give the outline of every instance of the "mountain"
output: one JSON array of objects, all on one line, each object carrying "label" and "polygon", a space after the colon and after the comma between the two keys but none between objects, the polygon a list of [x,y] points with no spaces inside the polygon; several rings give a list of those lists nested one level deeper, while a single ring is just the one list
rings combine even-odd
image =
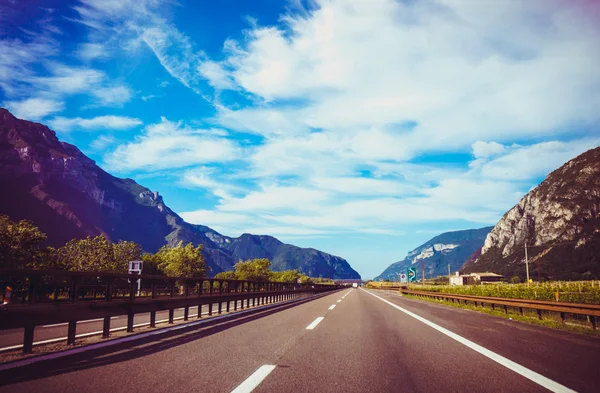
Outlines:
[{"label": "mountain", "polygon": [[466,273],[477,271],[489,271],[502,274],[508,278],[515,276],[525,278],[525,245],[526,243],[529,260],[530,277],[548,279],[600,279],[600,147],[596,147],[569,161],[558,169],[549,174],[542,183],[523,197],[518,204],[507,212],[488,235],[482,248],[480,256],[463,265],[462,271]]},{"label": "mountain", "polygon": [[71,239],[103,234],[112,241],[129,240],[140,244],[145,251],[154,252],[164,245],[173,245],[181,241],[204,245],[205,256],[213,274],[226,270],[230,270],[239,259],[260,258],[271,258],[274,270],[289,269],[299,269],[303,274],[334,278],[361,278],[345,259],[327,254],[318,250],[301,248],[285,244],[270,236],[243,235],[238,238],[226,237],[207,227],[187,223],[167,206],[160,195],[140,185],[133,180],[117,178],[104,171],[76,147],[58,140],[54,132],[44,125],[18,119],[4,109],[0,108],[0,189],[0,212],[9,215],[13,220],[30,219],[46,234],[50,245],[59,246]]},{"label": "mountain", "polygon": [[421,259],[425,262],[424,266],[426,278],[429,278],[448,274],[448,264],[450,264],[451,272],[455,272],[463,265],[465,261],[481,248],[485,239],[492,227],[486,227],[484,228],[449,232],[443,233],[435,237],[408,253],[406,258],[392,264],[381,273],[375,280],[383,279],[398,280],[398,274],[402,273],[406,273],[408,267],[413,266],[417,268],[417,275],[420,279],[422,273]]}]

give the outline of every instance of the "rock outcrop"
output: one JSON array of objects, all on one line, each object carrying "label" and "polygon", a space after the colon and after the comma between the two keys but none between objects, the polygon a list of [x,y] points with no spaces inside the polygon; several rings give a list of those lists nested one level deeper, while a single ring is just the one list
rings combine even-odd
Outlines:
[{"label": "rock outcrop", "polygon": [[519,203],[507,212],[488,235],[481,250],[481,255],[465,264],[461,271],[467,273],[477,271],[490,271],[502,274],[509,278],[514,276],[525,277],[525,245],[527,245],[531,278],[552,279],[600,279],[600,146],[584,153],[568,162],[548,175],[542,183],[522,198]]}]

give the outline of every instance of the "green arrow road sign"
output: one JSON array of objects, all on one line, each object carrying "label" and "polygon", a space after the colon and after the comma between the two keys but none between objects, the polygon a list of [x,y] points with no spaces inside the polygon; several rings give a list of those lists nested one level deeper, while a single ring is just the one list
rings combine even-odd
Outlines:
[{"label": "green arrow road sign", "polygon": [[408,283],[409,282],[416,282],[416,269],[413,267],[409,267],[407,270]]}]

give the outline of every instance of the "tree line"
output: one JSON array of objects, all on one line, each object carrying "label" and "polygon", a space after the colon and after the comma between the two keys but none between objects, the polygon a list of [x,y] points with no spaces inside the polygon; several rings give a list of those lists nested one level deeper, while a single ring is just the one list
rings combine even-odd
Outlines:
[{"label": "tree line", "polygon": [[240,280],[261,281],[286,282],[317,283],[333,284],[333,280],[326,278],[312,278],[299,272],[298,270],[273,271],[270,269],[271,265],[270,259],[261,258],[245,261],[240,261],[234,265],[234,270],[222,272],[215,275],[215,278],[220,279]]},{"label": "tree line", "polygon": [[[0,215],[0,268],[37,269],[55,269],[71,271],[107,271],[121,273],[128,273],[128,261],[143,260],[143,274],[201,278],[207,276],[210,270],[202,253],[203,246],[180,242],[174,247],[164,246],[155,253],[143,252],[140,245],[131,241],[111,242],[103,235],[81,239],[72,239],[63,246],[56,248],[45,245],[47,236],[29,220],[13,221],[6,215]],[[214,278],[261,281],[317,283],[334,283],[329,279],[311,278],[294,270],[275,272],[270,270],[271,262],[267,259],[255,259],[246,261],[240,261],[234,266],[234,270],[218,273]]]}]

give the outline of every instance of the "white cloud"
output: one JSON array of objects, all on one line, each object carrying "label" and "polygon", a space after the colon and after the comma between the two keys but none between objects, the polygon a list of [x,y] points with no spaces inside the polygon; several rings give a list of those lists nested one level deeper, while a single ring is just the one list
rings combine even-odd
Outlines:
[{"label": "white cloud", "polygon": [[[368,3],[357,1],[320,1],[311,15],[289,16],[278,26],[256,26],[248,31],[243,42],[227,41],[225,47],[226,58],[216,72],[221,79],[227,75],[235,81],[237,88],[252,94],[264,103],[263,107],[220,112],[222,123],[244,125],[251,131],[257,130],[256,122],[266,126],[264,133],[270,133],[272,128],[290,130],[323,129],[348,136],[374,129],[379,131],[382,145],[372,150],[393,159],[401,159],[429,151],[465,149],[477,140],[494,139],[500,142],[510,142],[517,136],[543,136],[550,130],[556,134],[568,132],[568,126],[586,124],[599,120],[600,78],[595,66],[600,62],[600,49],[596,43],[600,34],[599,27],[594,21],[593,3],[529,2],[525,5],[513,2],[499,2],[484,7],[475,2],[401,2],[389,0],[376,0]],[[386,129],[408,121],[416,122],[414,129],[394,134]],[[381,146],[392,143],[399,151],[395,157]],[[273,105],[279,101],[298,100],[294,107]],[[277,122],[270,124],[264,114],[275,120],[279,113],[288,123]]]},{"label": "white cloud", "polygon": [[88,68],[71,67],[59,64],[55,64],[51,68],[52,76],[36,77],[32,78],[31,83],[48,90],[57,93],[72,94],[86,92],[99,85],[106,78],[103,72]]},{"label": "white cloud", "polygon": [[132,97],[132,92],[128,87],[121,85],[115,86],[95,89],[90,93],[98,99],[99,105],[104,106],[121,106],[126,103],[130,101]]},{"label": "white cloud", "polygon": [[590,149],[596,146],[592,137],[568,142],[552,141],[544,142],[529,146],[513,146],[506,154],[491,160],[481,165],[481,172],[482,176],[492,179],[499,179],[507,181],[525,181],[543,177],[569,160]]},{"label": "white cloud", "polygon": [[105,59],[109,57],[109,53],[105,45],[98,43],[93,43],[89,42],[80,45],[75,54],[82,60],[87,61],[98,59]]},{"label": "white cloud", "polygon": [[90,145],[94,150],[99,151],[103,151],[108,147],[112,145],[116,142],[116,138],[113,137],[115,136],[109,135],[101,135],[93,141]]},{"label": "white cloud", "polygon": [[64,103],[58,100],[43,98],[31,98],[20,101],[10,101],[3,103],[16,117],[28,120],[39,120],[51,114],[62,111],[64,108]]},{"label": "white cloud", "polygon": [[106,115],[92,118],[83,118],[79,117],[75,118],[57,117],[49,121],[48,124],[55,130],[66,132],[76,129],[91,130],[103,129],[118,130],[130,129],[138,126],[142,124],[142,121],[136,118],[120,116]]},{"label": "white cloud", "polygon": [[478,141],[473,143],[472,147],[473,151],[473,155],[477,158],[485,158],[496,155],[503,152],[505,146],[496,142],[488,142]]},{"label": "white cloud", "polygon": [[134,141],[121,145],[113,152],[105,156],[105,161],[111,169],[120,171],[129,170],[151,170],[188,167],[194,165],[215,162],[224,162],[239,159],[239,147],[233,142],[228,139],[211,135],[210,131],[189,128],[180,123],[175,123],[163,118],[160,123],[147,126],[144,133],[136,137]]}]

